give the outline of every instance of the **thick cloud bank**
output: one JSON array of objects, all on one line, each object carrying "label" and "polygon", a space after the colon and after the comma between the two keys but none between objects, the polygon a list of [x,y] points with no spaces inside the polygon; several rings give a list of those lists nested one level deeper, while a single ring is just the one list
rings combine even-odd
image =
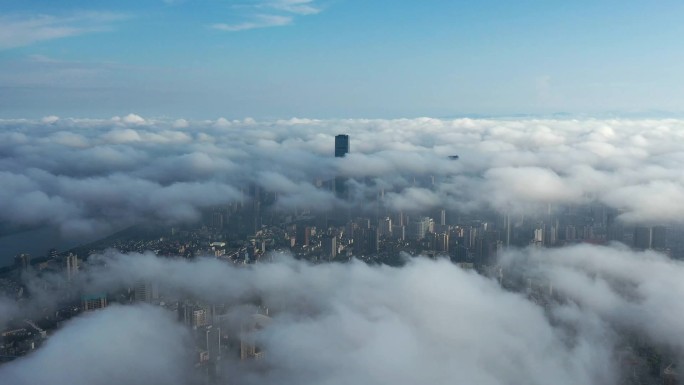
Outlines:
[{"label": "thick cloud bank", "polygon": [[[523,213],[542,204],[576,204],[597,201],[619,210],[621,220],[633,222],[680,222],[684,215],[684,178],[682,173],[684,122],[679,120],[482,120],[460,119],[339,120],[231,121],[222,118],[215,121],[153,120],[133,115],[106,120],[46,118],[42,120],[0,120],[0,220],[7,225],[21,226],[56,225],[66,234],[87,234],[128,225],[144,220],[173,223],[197,220],[201,208],[245,200],[244,189],[252,183],[277,194],[279,206],[319,209],[346,205],[368,206],[381,196],[382,203],[390,209],[415,210],[440,207],[463,211],[484,208]],[[333,158],[334,134],[350,134],[352,152],[342,160]],[[350,189],[349,200],[342,201],[323,183],[338,176],[345,176]],[[448,155],[460,155],[460,160],[449,160]]]},{"label": "thick cloud bank", "polygon": [[[274,255],[276,262],[241,268],[212,259],[186,260],[160,258],[148,253],[123,255],[113,252],[92,259],[94,265],[80,275],[76,284],[92,290],[112,290],[128,287],[141,280],[157,282],[164,294],[228,305],[228,319],[245,317],[245,306],[258,302],[270,308],[273,321],[255,336],[266,355],[255,365],[229,357],[223,361],[222,382],[246,384],[405,384],[428,383],[519,384],[617,384],[643,368],[634,364],[638,359],[626,360],[633,346],[646,344],[672,353],[668,357],[677,362],[684,352],[680,299],[684,294],[684,264],[651,252],[634,252],[619,246],[582,245],[555,249],[529,248],[504,254],[499,279],[487,278],[442,260],[414,258],[405,267],[370,266],[360,262],[314,265],[290,259],[287,255]],[[182,363],[184,333],[161,309],[128,306],[109,309],[73,319],[34,354],[0,367],[0,379],[13,378],[15,383],[42,383],[44,379],[56,379],[70,384],[161,383],[175,384],[193,376]],[[87,368],[86,373],[73,376],[75,369],[62,360]],[[239,335],[240,327],[222,325],[224,333]],[[498,280],[508,287],[523,281],[520,291],[503,290]]]},{"label": "thick cloud bank", "polygon": [[[0,120],[0,223],[5,227],[55,226],[68,235],[94,234],[141,222],[172,224],[196,221],[204,208],[245,201],[254,185],[273,194],[277,208],[379,207],[412,211],[441,207],[466,213],[482,209],[524,214],[558,205],[598,202],[613,208],[621,221],[633,223],[680,223],[684,217],[684,178],[682,173],[684,120],[473,120],[467,119],[359,120],[217,121],[153,120],[133,115],[107,120],[45,118],[41,121]],[[167,303],[188,299],[224,306],[219,322],[225,334],[239,339],[242,324],[258,303],[271,309],[272,322],[253,336],[265,353],[262,361],[247,363],[225,356],[218,375],[224,383],[257,384],[404,384],[429,383],[518,384],[613,384],[655,376],[668,363],[680,364],[684,347],[680,299],[684,296],[684,265],[654,252],[636,252],[619,245],[578,245],[554,249],[532,248],[504,251],[490,279],[445,261],[416,257],[401,268],[353,263],[313,265],[274,253],[275,262],[239,267],[214,259],[189,260],[110,252],[92,258],[68,284],[63,275],[25,275],[30,301],[0,300],[0,324],[19,320],[34,309],[44,309],[73,293],[96,292],[120,293],[142,282],[155,282]],[[104,310],[79,316],[67,322],[35,352],[0,367],[0,379],[15,384],[193,384],[197,377],[190,333],[166,307],[114,305]],[[333,158],[334,135],[350,134],[352,151],[344,158]],[[346,181],[348,194],[336,194],[329,181]],[[647,355],[648,348],[663,353]]]},{"label": "thick cloud bank", "polygon": [[17,360],[0,368],[0,377],[3,384],[23,385],[46,384],[62,385],[99,384],[121,384],[140,385],[185,384],[190,379],[191,367],[187,359],[188,333],[172,316],[163,310],[147,306],[114,306],[98,312],[86,314],[71,321],[48,340],[46,344],[31,355]]},{"label": "thick cloud bank", "polygon": [[684,264],[652,251],[634,252],[621,245],[617,244],[610,247],[583,245],[557,249],[530,250],[505,254],[502,263],[514,274],[520,274],[538,284],[544,285],[566,297],[583,312],[589,313],[614,326],[623,333],[645,334],[650,340],[674,350],[679,355],[684,354],[684,327],[680,321],[684,315],[680,300],[684,294]]}]

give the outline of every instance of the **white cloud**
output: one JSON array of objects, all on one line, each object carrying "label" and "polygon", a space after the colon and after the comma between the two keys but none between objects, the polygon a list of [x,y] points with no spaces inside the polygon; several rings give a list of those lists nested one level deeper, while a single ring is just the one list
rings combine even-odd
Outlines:
[{"label": "white cloud", "polygon": [[231,126],[231,122],[225,118],[224,117],[220,117],[215,121],[214,126],[218,128],[226,128]]},{"label": "white cloud", "polygon": [[[40,383],[86,385],[126,383],[143,385],[154,384],[185,384],[191,377],[191,369],[186,360],[190,334],[178,324],[172,314],[162,309],[144,306],[134,307],[124,307],[115,305],[101,311],[82,315],[71,321],[48,340],[46,344],[34,353],[0,368],[3,380],[9,384],[24,385]],[[66,366],[65,362],[75,363]]]},{"label": "white cloud", "polygon": [[146,123],[145,119],[138,115],[132,113],[127,115],[121,120],[125,123],[136,125],[144,124]]},{"label": "white cloud", "polygon": [[313,15],[320,12],[321,8],[315,5],[315,0],[272,0],[270,1],[259,1],[250,6],[242,5],[234,8],[241,11],[238,17],[244,21],[233,23],[216,23],[210,26],[214,29],[231,32],[273,27],[284,26],[293,24],[295,17],[302,16]]},{"label": "white cloud", "polygon": [[[278,204],[284,207],[369,206],[383,190],[387,207],[423,209],[441,207],[464,212],[480,209],[492,209],[518,213],[547,209],[551,205],[599,202],[621,212],[620,219],[630,223],[683,223],[684,179],[680,170],[684,154],[679,146],[684,120],[450,120],[428,119],[372,120],[321,120],[299,119],[277,121],[233,120],[222,118],[214,121],[154,120],[131,114],[109,120],[50,118],[47,125],[44,120],[0,120],[0,172],[5,183],[0,184],[0,220],[10,225],[47,223],[66,228],[62,223],[98,223],[97,228],[153,219],[166,222],[197,219],[199,210],[212,204],[228,204],[240,194],[234,194],[252,182],[278,192]],[[342,201],[324,184],[339,175],[348,179],[350,201]],[[333,158],[334,135],[347,132],[351,139],[351,152],[346,158]],[[165,189],[164,196],[174,190],[173,199],[160,200],[160,205],[140,204]],[[449,160],[447,155],[460,154],[459,160]],[[26,205],[35,201],[36,211]],[[68,186],[80,186],[81,192]]]},{"label": "white cloud", "polygon": [[48,124],[52,124],[58,121],[59,119],[59,117],[58,116],[50,115],[51,116],[47,116],[41,119],[42,122]]},{"label": "white cloud", "polygon": [[293,18],[289,16],[261,14],[259,15],[255,15],[248,21],[233,24],[221,23],[213,24],[211,27],[218,30],[231,32],[247,30],[280,26],[285,26],[291,24],[293,20]]},{"label": "white cloud", "polygon": [[[683,331],[679,303],[684,291],[681,281],[684,265],[652,252],[636,253],[622,247],[585,245],[552,249],[531,248],[506,252],[501,261],[505,280],[529,282],[534,296],[502,289],[495,280],[463,270],[443,259],[412,258],[401,268],[367,265],[358,261],[344,264],[309,264],[280,253],[272,255],[276,262],[239,267],[211,258],[184,259],[161,258],[151,254],[122,254],[112,251],[89,258],[93,265],[83,270],[71,285],[92,291],[119,291],[143,280],[156,282],[169,298],[182,294],[205,302],[228,304],[224,319],[237,321],[221,323],[222,332],[234,338],[240,334],[240,320],[252,313],[244,306],[256,298],[271,310],[272,322],[254,336],[265,353],[260,365],[240,365],[231,353],[224,356],[224,375],[232,382],[250,384],[414,384],[419,383],[546,384],[551,377],[557,384],[615,384],[645,369],[636,365],[622,366],[628,343],[635,341],[671,351],[664,359],[679,359],[684,351]],[[159,308],[116,306],[71,320],[34,354],[0,367],[0,376],[15,383],[42,383],[46,377],[57,383],[79,371],[80,375],[68,383],[108,384],[117,383],[186,383],[190,369],[184,346],[192,346],[184,329]],[[545,306],[533,299],[542,293],[549,293],[552,286],[558,302],[549,295]],[[87,367],[47,364],[67,358]],[[31,286],[39,290],[42,280]]]},{"label": "white cloud", "polygon": [[[385,189],[384,203],[395,210],[446,207],[455,210],[490,209],[510,210],[564,203],[599,202],[620,212],[620,219],[634,223],[684,222],[684,177],[681,172],[684,152],[680,146],[684,120],[443,120],[435,119],[254,121],[250,120],[178,121],[151,120],[131,115],[116,119],[0,120],[0,220],[3,224],[60,226],[66,233],[79,234],[145,221],[172,223],[196,221],[202,209],[241,200],[240,188],[252,182],[277,193],[282,207],[327,208],[334,205],[373,205],[380,189]],[[553,379],[559,384],[620,384],[620,361],[625,341],[639,340],[671,349],[676,359],[684,354],[680,308],[684,264],[651,252],[637,253],[616,245],[602,247],[583,245],[553,249],[529,249],[506,252],[501,262],[505,278],[553,290],[562,299],[544,308],[523,295],[504,291],[492,280],[463,271],[445,261],[413,260],[402,269],[352,263],[314,266],[284,258],[280,263],[237,269],[210,258],[191,261],[156,258],[152,255],[105,254],[106,266],[83,274],[83,285],[109,290],[126,288],[139,279],[156,279],[177,292],[237,306],[257,296],[274,310],[274,323],[257,336],[264,347],[269,371],[238,364],[226,371],[234,382],[268,384],[428,383],[541,384]],[[25,358],[0,366],[0,377],[18,384],[63,380],[75,384],[71,365],[46,365],[65,360],[91,364],[102,373],[125,366],[110,377],[117,383],[172,383],[187,373],[177,361],[183,332],[163,314],[144,308],[115,308],[68,322],[43,348]],[[339,175],[348,178],[352,201],[340,202],[331,191],[316,186]],[[352,153],[343,159],[333,158],[334,134],[349,133]],[[19,311],[0,298],[0,322]],[[140,370],[138,355],[128,353],[129,348],[155,360]],[[84,383],[107,384],[87,371],[79,377]],[[122,347],[111,343],[131,334],[141,338]],[[107,324],[107,345],[100,338],[103,324]],[[173,377],[144,377],[148,374]]]},{"label": "white cloud", "polygon": [[177,128],[180,129],[189,127],[189,123],[187,120],[183,119],[176,119],[173,124],[173,128]]},{"label": "white cloud", "polygon": [[123,19],[127,16],[121,14],[102,12],[79,12],[63,16],[49,15],[34,15],[30,16],[18,15],[6,15],[0,16],[0,50],[14,48],[33,44],[38,42],[51,40],[107,30],[112,22]]},{"label": "white cloud", "polygon": [[279,0],[264,3],[261,6],[274,9],[301,15],[309,15],[318,13],[322,10],[313,4],[316,3],[312,0]]}]

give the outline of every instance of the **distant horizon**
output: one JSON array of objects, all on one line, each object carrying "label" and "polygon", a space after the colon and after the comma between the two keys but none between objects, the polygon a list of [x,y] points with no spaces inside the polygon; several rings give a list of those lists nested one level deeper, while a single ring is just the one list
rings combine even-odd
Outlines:
[{"label": "distant horizon", "polygon": [[682,46],[684,3],[668,0],[656,4],[590,1],[533,3],[488,0],[476,3],[382,2],[299,0],[250,0],[246,1],[154,0],[142,3],[130,0],[108,3],[73,0],[54,3],[43,0],[26,0],[0,6],[0,117],[34,117],[40,114],[106,116],[132,112],[146,116],[176,115],[181,117],[228,116],[276,117],[292,116],[329,117],[463,116],[546,115],[560,112],[587,115],[659,111],[684,111],[684,77],[679,64],[684,61]]},{"label": "distant horizon", "polygon": [[642,111],[608,111],[591,113],[587,112],[578,112],[560,111],[545,113],[522,112],[514,113],[458,113],[443,115],[414,115],[378,116],[373,115],[323,116],[288,115],[277,116],[227,115],[218,114],[203,116],[196,116],[160,114],[145,114],[134,111],[106,114],[61,115],[48,113],[44,114],[24,115],[0,115],[0,121],[11,121],[28,120],[35,121],[43,119],[65,119],[82,120],[93,119],[103,121],[132,116],[139,116],[146,119],[164,121],[187,120],[191,122],[202,122],[223,119],[234,121],[249,119],[266,122],[272,122],[296,119],[306,119],[326,121],[345,120],[400,120],[404,119],[411,120],[425,118],[443,120],[468,119],[511,120],[545,119],[554,120],[577,119],[595,119],[599,120],[612,119],[684,119],[684,111],[646,110]]}]

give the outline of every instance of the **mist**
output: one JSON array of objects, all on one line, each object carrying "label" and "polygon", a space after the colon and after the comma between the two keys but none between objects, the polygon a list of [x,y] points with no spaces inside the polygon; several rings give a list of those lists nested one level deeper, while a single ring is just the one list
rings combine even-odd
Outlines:
[{"label": "mist", "polygon": [[[226,358],[220,378],[224,383],[303,384],[388,383],[411,384],[428,381],[488,384],[539,383],[596,384],[619,384],[626,376],[622,361],[634,339],[666,349],[674,360],[680,360],[684,346],[677,303],[684,290],[678,279],[684,272],[684,264],[654,252],[634,252],[618,244],[607,246],[582,245],[555,249],[525,248],[504,253],[498,265],[502,270],[504,284],[523,280],[523,289],[505,289],[500,278],[491,278],[461,268],[445,259],[410,258],[404,267],[371,266],[359,261],[313,265],[280,252],[273,255],[274,262],[242,267],[205,257],[192,261],[145,254],[109,252],[93,256],[74,284],[86,292],[127,289],[141,280],[156,282],[167,298],[188,298],[229,305],[227,317],[238,321],[222,325],[224,333],[241,336],[240,319],[245,319],[258,303],[271,309],[272,323],[253,336],[266,354],[257,364]],[[180,346],[188,331],[173,321],[170,312],[148,306],[115,306],[70,320],[36,352],[0,367],[0,376],[22,383],[41,383],[43,379],[68,379],[74,384],[157,383],[192,383],[194,371],[179,364],[188,347]],[[74,367],[51,364],[64,359],[90,368],[86,375],[74,377]],[[114,376],[99,376],[115,369],[127,368]],[[58,295],[49,289],[35,297]],[[55,281],[60,277],[32,278]],[[47,286],[36,283],[34,291]],[[536,295],[551,291],[554,295]]]},{"label": "mist", "polygon": [[188,363],[187,343],[190,333],[175,322],[175,318],[163,310],[149,306],[113,306],[98,312],[83,315],[70,321],[33,354],[16,360],[0,368],[3,383],[19,385],[48,384],[62,385],[73,384],[138,384],[142,385],[167,384],[187,384],[192,377],[191,367]]},{"label": "mist", "polygon": [[[618,211],[618,219],[627,223],[680,223],[684,213],[684,182],[679,168],[684,156],[680,146],[683,121],[613,119],[555,120],[549,119],[505,120],[468,119],[326,120],[298,119],[267,121],[221,119],[200,121],[151,119],[132,114],[107,120],[48,117],[42,120],[0,120],[0,220],[9,228],[57,227],[64,236],[77,237],[108,233],[138,223],[166,224],[197,223],[204,208],[246,201],[245,188],[254,184],[277,196],[276,206],[283,209],[306,208],[322,211],[335,207],[373,207],[380,195],[384,206],[394,210],[419,210],[442,208],[464,212],[487,209],[510,213],[526,213],[551,206],[598,202]],[[345,177],[351,192],[347,199],[340,199],[329,189],[321,188],[319,183],[338,176]],[[333,158],[334,134],[350,134],[352,151],[345,158]],[[449,160],[449,155],[460,155],[458,160]],[[665,198],[653,200],[655,194]]]},{"label": "mist", "polygon": [[[40,347],[26,356],[0,366],[0,378],[14,384],[192,384],[199,380],[192,364],[192,331],[180,324],[171,305],[189,299],[227,307],[219,323],[223,333],[237,340],[244,337],[241,325],[261,307],[269,308],[272,323],[250,336],[263,349],[264,357],[256,363],[228,357],[220,362],[219,382],[248,384],[451,383],[502,384],[622,384],[633,371],[648,372],[648,364],[636,358],[635,350],[648,346],[663,352],[663,364],[680,363],[684,349],[678,301],[684,294],[684,264],[654,251],[634,251],[619,243],[600,246],[584,244],[552,248],[507,248],[483,275],[444,260],[409,255],[401,268],[360,262],[314,264],[274,251],[263,264],[240,266],[206,256],[192,260],[111,250],[90,256],[78,275],[68,282],[63,274],[26,272],[23,277],[29,295],[27,300],[0,299],[0,325],[20,321],[27,315],[55,310],[51,307],[76,293],[127,293],[139,282],[155,282],[166,306],[133,305],[120,301],[96,312],[82,314],[66,322]],[[267,121],[221,119],[197,121],[144,118],[134,114],[105,120],[50,117],[42,120],[0,120],[0,221],[6,231],[46,227],[57,228],[64,237],[86,239],[138,224],[168,226],[199,223],[205,209],[246,202],[249,186],[258,186],[275,197],[270,209],[326,211],[336,208],[370,210],[380,205],[390,210],[418,212],[438,208],[466,214],[484,210],[508,214],[542,213],[564,205],[602,204],[613,210],[624,225],[681,224],[684,217],[684,179],[680,170],[684,155],[680,145],[683,120],[564,120],[542,119],[512,120],[463,119],[331,120],[298,119]],[[333,158],[334,135],[349,134],[351,151],[343,158]],[[346,181],[349,195],[342,199],[326,185],[337,176]]]}]

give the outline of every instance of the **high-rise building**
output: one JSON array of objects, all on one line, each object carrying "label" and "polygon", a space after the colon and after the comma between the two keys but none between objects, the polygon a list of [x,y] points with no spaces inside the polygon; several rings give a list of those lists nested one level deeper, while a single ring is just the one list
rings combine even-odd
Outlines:
[{"label": "high-rise building", "polygon": [[240,356],[241,360],[253,359],[257,360],[263,357],[264,353],[254,339],[254,332],[262,329],[268,326],[273,321],[270,317],[260,314],[254,314],[249,320],[242,325],[242,332],[240,338]]},{"label": "high-rise building", "polygon": [[202,308],[197,308],[192,311],[192,316],[191,327],[196,328],[208,325],[208,320],[207,313],[206,309]]},{"label": "high-rise building", "polygon": [[30,265],[31,258],[30,254],[22,253],[15,256],[15,266],[21,270],[25,271],[29,269]]},{"label": "high-rise building", "polygon": [[[333,186],[336,196],[341,199],[347,199],[349,196],[348,185],[347,187],[348,177],[341,175],[336,175],[333,181]],[[340,134],[335,136],[335,157],[343,157],[350,152],[349,140],[349,136],[345,134]]]},{"label": "high-rise building", "polygon": [[405,240],[406,238],[406,227],[401,225],[394,225],[396,226],[392,226],[392,234],[395,239]]},{"label": "high-rise building", "polygon": [[182,301],[178,303],[178,318],[180,322],[194,329],[209,325],[213,322],[213,318],[214,310],[212,306],[195,303],[188,301]]},{"label": "high-rise building", "polygon": [[452,256],[452,261],[457,262],[464,262],[469,261],[468,254],[468,248],[462,245],[457,244],[453,251]]},{"label": "high-rise building", "polygon": [[65,264],[67,279],[69,282],[74,278],[78,271],[79,265],[78,259],[77,255],[70,253],[66,256],[65,260]]},{"label": "high-rise building", "polygon": [[430,229],[430,223],[434,223],[431,218],[427,217],[423,217],[416,221],[410,222],[409,231],[409,236],[413,239],[424,239],[425,235]]},{"label": "high-rise building", "polygon": [[622,224],[617,219],[620,213],[619,211],[615,210],[607,210],[606,215],[606,236],[607,240],[612,241],[616,241],[623,242],[625,237],[625,232]]},{"label": "high-rise building", "polygon": [[576,239],[576,229],[574,225],[569,225],[566,227],[565,236],[565,240],[568,242],[574,242]]},{"label": "high-rise building", "polygon": [[342,134],[335,136],[335,157],[344,157],[350,151],[349,140],[349,136],[345,134]]},{"label": "high-rise building", "polygon": [[636,249],[640,249],[644,250],[652,247],[652,227],[647,227],[639,226],[634,229],[634,244],[633,244]]},{"label": "high-rise building", "polygon": [[449,253],[449,234],[447,233],[438,233],[440,234],[435,234],[435,250],[439,252]]},{"label": "high-rise building", "polygon": [[83,295],[81,299],[82,301],[82,307],[84,311],[91,311],[104,308],[107,306],[107,295],[104,293],[97,293],[99,294]]},{"label": "high-rise building", "polygon": [[216,210],[212,212],[211,223],[211,227],[215,229],[219,230],[223,229],[224,225],[224,217],[223,212],[219,211],[220,210]]},{"label": "high-rise building", "polygon": [[543,244],[544,237],[544,233],[542,228],[536,228],[534,231],[534,236],[533,243],[537,246],[541,246],[542,242]]},{"label": "high-rise building", "polygon": [[551,226],[548,238],[548,245],[550,245],[552,246],[556,244],[557,238],[557,227],[555,226]]},{"label": "high-rise building", "polygon": [[378,221],[378,228],[380,232],[380,235],[388,237],[392,234],[392,223],[391,218],[387,217]]},{"label": "high-rise building", "polygon": [[310,241],[312,232],[312,228],[301,223],[296,224],[296,244],[300,247],[309,246]]},{"label": "high-rise building", "polygon": [[212,362],[216,362],[220,360],[221,354],[221,331],[220,327],[214,327],[210,325],[204,330],[205,334],[205,345],[206,350],[209,354],[209,358]]},{"label": "high-rise building", "polygon": [[134,290],[134,298],[136,302],[151,302],[154,300],[159,298],[158,290],[158,286],[153,283],[144,281],[140,281],[135,285]]},{"label": "high-rise building", "polygon": [[511,221],[510,214],[506,213],[504,215],[503,222],[505,233],[504,244],[507,249],[510,246],[511,234]]},{"label": "high-rise building", "polygon": [[336,258],[337,252],[337,240],[335,236],[331,236],[333,237],[328,237],[323,239],[323,251],[324,257],[326,257],[330,259],[331,260],[335,258]]},{"label": "high-rise building", "polygon": [[378,228],[372,227],[367,230],[367,252],[371,255],[377,254],[379,250],[379,244],[380,246],[379,239],[380,237]]},{"label": "high-rise building", "polygon": [[664,226],[655,226],[652,230],[652,248],[658,250],[663,250],[667,248],[667,228]]}]

